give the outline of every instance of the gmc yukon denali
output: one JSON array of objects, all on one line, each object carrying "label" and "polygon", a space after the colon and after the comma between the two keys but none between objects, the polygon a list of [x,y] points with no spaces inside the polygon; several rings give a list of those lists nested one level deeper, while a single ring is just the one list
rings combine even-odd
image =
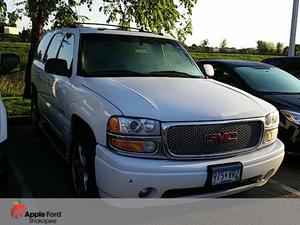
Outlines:
[{"label": "gmc yukon denali", "polygon": [[32,121],[33,131],[37,134],[43,133],[50,137],[60,154],[71,164],[73,181],[76,192],[80,197],[125,197],[129,198],[216,197],[233,194],[266,184],[278,169],[284,157],[284,145],[277,138],[279,119],[278,111],[270,104],[241,90],[204,77],[192,58],[176,40],[166,36],[140,31],[114,29],[103,26],[99,27],[79,27],[63,28],[46,33],[40,42],[32,68]]}]

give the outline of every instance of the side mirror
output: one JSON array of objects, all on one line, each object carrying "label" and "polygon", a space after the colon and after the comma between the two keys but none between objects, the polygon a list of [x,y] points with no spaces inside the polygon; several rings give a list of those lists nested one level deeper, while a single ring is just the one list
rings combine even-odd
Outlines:
[{"label": "side mirror", "polygon": [[69,72],[67,62],[66,60],[53,58],[54,59],[48,59],[46,63],[45,62],[45,67],[44,69],[46,73],[47,73],[64,76],[69,76],[70,74],[70,70]]},{"label": "side mirror", "polygon": [[2,74],[6,74],[20,71],[19,64],[20,66],[20,60],[19,56],[13,53],[5,53],[1,54],[1,64],[0,73]]},{"label": "side mirror", "polygon": [[214,69],[212,65],[208,64],[204,64],[203,66],[205,73],[205,75],[209,77],[213,77],[214,75]]}]

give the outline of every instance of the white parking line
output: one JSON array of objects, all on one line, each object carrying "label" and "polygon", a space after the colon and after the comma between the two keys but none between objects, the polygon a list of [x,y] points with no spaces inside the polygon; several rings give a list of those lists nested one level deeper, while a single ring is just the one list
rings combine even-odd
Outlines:
[{"label": "white parking line", "polygon": [[275,179],[270,179],[270,181],[269,182],[273,184],[277,184],[276,185],[280,186],[280,188],[290,193],[299,197],[300,197],[300,191],[297,190],[293,188],[279,182],[274,180]]}]

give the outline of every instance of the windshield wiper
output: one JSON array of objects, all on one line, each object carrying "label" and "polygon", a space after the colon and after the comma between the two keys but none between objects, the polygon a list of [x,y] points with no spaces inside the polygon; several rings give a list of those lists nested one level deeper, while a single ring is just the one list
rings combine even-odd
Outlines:
[{"label": "windshield wiper", "polygon": [[200,76],[198,77],[199,76],[194,76],[184,72],[176,71],[155,71],[147,73],[152,76],[154,75],[155,76],[175,77],[179,77],[194,78],[200,78]]},{"label": "windshield wiper", "polygon": [[128,70],[98,70],[100,71],[95,71],[89,72],[89,74],[94,75],[107,75],[124,76],[132,76],[130,75],[139,76],[145,76],[145,74],[134,71]]}]

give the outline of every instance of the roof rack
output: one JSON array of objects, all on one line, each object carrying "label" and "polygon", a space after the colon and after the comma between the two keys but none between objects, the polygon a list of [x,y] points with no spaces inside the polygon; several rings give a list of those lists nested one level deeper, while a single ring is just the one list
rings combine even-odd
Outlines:
[{"label": "roof rack", "polygon": [[[81,23],[77,22],[79,23],[73,23],[67,26],[73,28],[84,27],[84,25],[101,26],[103,27],[97,29],[101,29],[105,30],[104,26],[105,27],[112,27],[124,30],[129,30],[127,29],[141,32],[150,33],[155,33],[153,32],[147,31],[142,28],[138,28],[123,26],[110,24],[100,23],[93,23],[87,22],[89,23],[83,22],[85,23]],[[159,33],[159,35],[164,35],[161,33]]]}]

